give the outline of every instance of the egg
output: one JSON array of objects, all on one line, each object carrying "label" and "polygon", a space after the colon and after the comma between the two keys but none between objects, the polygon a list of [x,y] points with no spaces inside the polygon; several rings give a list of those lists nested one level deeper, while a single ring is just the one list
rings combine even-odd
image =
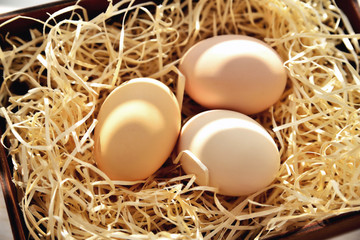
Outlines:
[{"label": "egg", "polygon": [[241,35],[221,35],[202,40],[190,48],[181,59],[179,66],[180,70],[186,78],[186,84],[185,89],[188,95],[195,101],[206,108],[215,109],[226,109],[238,111],[247,114],[254,114],[265,110],[279,100],[285,88],[287,79],[287,74],[282,60],[275,50],[262,41],[252,37]]},{"label": "egg", "polygon": [[257,122],[251,118],[238,112],[229,110],[208,110],[196,115],[186,122],[181,131],[177,148],[181,166],[186,174],[193,174],[197,177],[195,181],[198,185],[214,187],[218,189],[218,193],[230,196],[237,196],[248,195],[263,189],[273,182],[278,172],[280,164],[280,155],[277,146],[269,133]]},{"label": "egg", "polygon": [[149,78],[137,78],[127,82],[114,89],[105,100],[100,109],[98,116],[98,123],[95,128],[94,139],[94,157],[98,167],[112,180],[118,180],[129,181],[146,179],[159,169],[167,159],[171,153],[176,143],[180,131],[181,123],[181,117],[179,105],[174,95],[166,85],[157,80]]}]

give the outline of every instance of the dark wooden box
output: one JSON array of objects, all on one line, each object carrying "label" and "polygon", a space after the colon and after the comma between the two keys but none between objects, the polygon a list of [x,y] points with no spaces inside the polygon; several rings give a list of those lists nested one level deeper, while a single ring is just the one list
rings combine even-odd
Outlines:
[{"label": "dark wooden box", "polygon": [[[348,232],[356,229],[360,229],[360,212],[353,212],[353,213],[341,215],[321,222],[317,222],[305,227],[289,233],[276,237],[276,239],[289,239],[293,240],[298,239],[323,239]],[[2,145],[0,145],[0,178],[1,186],[3,191],[14,239],[24,240],[28,238],[27,231],[23,221],[23,217],[18,205],[15,186],[12,181],[12,170],[6,155],[6,151]],[[34,17],[43,20],[47,19],[49,13],[53,13],[62,8],[76,3],[76,0],[65,0],[20,10],[0,15],[0,24],[10,19],[20,15]],[[337,4],[344,12],[347,16],[356,32],[360,34],[360,9],[357,0],[336,0]],[[37,27],[33,20],[20,19],[0,28],[0,36],[4,35],[8,32],[21,36],[26,31],[30,28]],[[108,2],[107,0],[82,0],[79,4],[87,9],[90,18],[106,10]],[[1,118],[1,125],[0,134],[4,126],[4,122]],[[119,2],[119,0],[114,0],[113,2]],[[0,44],[3,44],[1,37]],[[0,78],[0,83],[3,81]]]}]

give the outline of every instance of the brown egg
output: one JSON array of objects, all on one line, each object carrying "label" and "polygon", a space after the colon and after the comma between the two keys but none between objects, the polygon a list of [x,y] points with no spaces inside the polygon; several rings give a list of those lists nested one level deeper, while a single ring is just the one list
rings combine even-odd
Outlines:
[{"label": "brown egg", "polygon": [[151,175],[162,166],[171,153],[177,140],[181,124],[181,118],[179,105],[174,95],[168,87],[159,81],[148,78],[140,78],[131,80],[123,84],[111,92],[102,105],[98,117],[98,124],[95,129],[94,141],[95,139],[94,154],[97,165],[104,172],[113,180],[121,180],[128,181],[145,179]]},{"label": "brown egg", "polygon": [[255,38],[241,35],[220,35],[199,42],[189,49],[181,59],[179,67],[186,78],[186,91],[191,98],[205,107],[213,109],[217,108],[235,110],[247,114],[252,114],[260,112],[268,108],[280,99],[286,85],[287,75],[282,60],[278,54],[269,46],[263,42]]}]

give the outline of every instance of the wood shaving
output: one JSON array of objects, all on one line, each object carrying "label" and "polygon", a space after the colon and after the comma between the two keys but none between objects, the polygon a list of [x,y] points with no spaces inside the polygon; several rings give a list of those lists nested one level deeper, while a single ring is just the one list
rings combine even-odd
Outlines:
[{"label": "wood shaving", "polygon": [[[264,0],[204,1],[165,1],[158,5],[151,2],[135,3],[126,0],[116,4],[109,3],[107,11],[89,20],[86,10],[76,4],[53,14],[43,24],[45,28],[30,30],[31,41],[12,36],[4,36],[10,48],[0,47],[0,57],[3,80],[0,91],[1,115],[8,125],[1,139],[14,165],[13,180],[19,190],[20,204],[29,233],[35,239],[261,239],[283,233],[340,214],[360,210],[360,120],[359,34],[355,34],[345,15],[339,10],[334,1]],[[93,131],[97,121],[96,117],[102,103],[111,90],[127,80],[138,77],[151,77],[163,82],[173,90],[182,104],[184,119],[204,110],[182,93],[183,77],[177,68],[179,60],[186,50],[202,39],[221,34],[242,34],[259,38],[274,48],[282,57],[289,76],[287,87],[280,101],[265,112],[252,116],[270,132],[279,146],[282,164],[276,180],[269,187],[249,196],[236,198],[217,195],[212,188],[195,185],[195,176],[184,174],[175,160],[175,153],[157,173],[142,182],[113,182],[96,167],[93,156]],[[55,21],[55,16],[72,13],[69,19]]]}]

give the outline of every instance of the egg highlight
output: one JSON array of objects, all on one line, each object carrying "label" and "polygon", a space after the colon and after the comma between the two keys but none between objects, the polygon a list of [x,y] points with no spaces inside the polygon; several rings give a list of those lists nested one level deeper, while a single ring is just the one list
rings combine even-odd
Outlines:
[{"label": "egg highlight", "polygon": [[275,178],[278,172],[280,164],[280,157],[278,149],[274,141],[270,135],[261,125],[251,118],[238,112],[227,110],[209,110],[196,115],[186,122],[181,131],[179,139],[178,148],[180,163],[186,174],[195,174],[196,178],[195,182],[199,185],[214,187],[218,188],[218,193],[230,196],[239,196],[251,194],[264,188],[270,184]]},{"label": "egg highlight", "polygon": [[180,131],[181,119],[180,108],[175,96],[166,85],[157,80],[149,78],[137,78],[129,81],[121,85],[111,92],[102,105],[98,115],[98,123],[95,128],[94,139],[94,156],[98,167],[107,174],[110,179],[127,181],[140,180],[144,179],[150,176],[160,168],[170,155],[176,143]]}]

